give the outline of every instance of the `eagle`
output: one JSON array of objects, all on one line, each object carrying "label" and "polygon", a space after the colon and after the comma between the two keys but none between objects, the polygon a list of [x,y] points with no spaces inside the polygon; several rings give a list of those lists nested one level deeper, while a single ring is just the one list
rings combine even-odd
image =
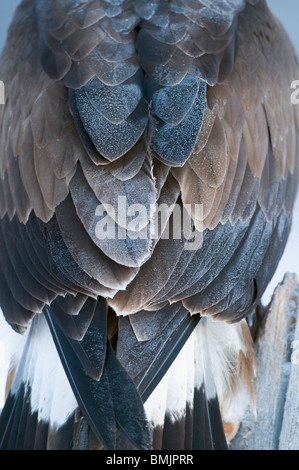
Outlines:
[{"label": "eagle", "polygon": [[14,352],[6,384],[6,400],[0,418],[0,449],[196,450],[201,449],[227,449],[242,419],[245,403],[255,409],[254,386],[255,362],[253,325],[260,320],[260,300],[276,269],[288,239],[299,178],[299,108],[291,103],[291,85],[299,76],[299,68],[294,49],[284,29],[263,0],[22,0],[14,15],[0,60],[0,78],[5,87],[5,101],[0,107],[0,305],[5,320],[0,326]]}]

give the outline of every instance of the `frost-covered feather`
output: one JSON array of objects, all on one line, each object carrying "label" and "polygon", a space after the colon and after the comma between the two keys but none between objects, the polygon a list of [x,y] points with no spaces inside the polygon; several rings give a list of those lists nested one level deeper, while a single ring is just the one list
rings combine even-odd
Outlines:
[{"label": "frost-covered feather", "polygon": [[[262,0],[152,0],[106,0],[67,1],[23,0],[15,15],[0,61],[0,68],[9,99],[0,108],[0,285],[0,303],[6,319],[16,331],[33,335],[36,322],[46,314],[61,359],[85,419],[106,448],[126,447],[149,448],[148,431],[141,400],[162,376],[200,317],[207,316],[185,349],[193,357],[198,350],[194,338],[204,345],[204,355],[185,370],[184,384],[180,384],[180,410],[186,409],[186,422],[179,411],[178,433],[173,433],[173,413],[158,413],[166,435],[154,434],[154,446],[167,448],[171,445],[210,448],[226,447],[220,413],[231,423],[245,399],[244,382],[250,394],[254,362],[243,322],[237,326],[213,324],[208,317],[235,323],[254,310],[276,268],[288,236],[299,175],[298,109],[289,102],[289,85],[299,71],[289,39]],[[31,386],[49,387],[47,375],[40,377],[28,365],[40,364],[31,342],[22,357],[26,367],[15,375],[30,371],[31,382],[24,377],[29,396],[21,385],[19,395],[9,397],[0,419],[14,418],[15,430],[23,419],[19,411],[22,405],[29,414]],[[44,424],[39,424],[36,447],[59,447],[60,432],[47,439]],[[127,219],[118,205],[119,197],[145,208],[146,216],[138,220],[134,204]],[[189,227],[181,227],[178,240],[174,229],[166,236],[178,213],[188,216]],[[12,432],[8,447],[34,446],[30,438]],[[160,217],[159,203],[167,207],[155,238],[142,236]],[[114,230],[113,240],[97,236],[105,225]],[[191,235],[202,241],[194,250],[185,249]],[[199,441],[191,441],[193,421],[200,425]],[[175,396],[165,394],[165,407],[174,410]],[[41,408],[43,400],[34,389],[34,409]],[[65,439],[74,433],[69,419]],[[50,401],[42,410],[49,415]]]}]

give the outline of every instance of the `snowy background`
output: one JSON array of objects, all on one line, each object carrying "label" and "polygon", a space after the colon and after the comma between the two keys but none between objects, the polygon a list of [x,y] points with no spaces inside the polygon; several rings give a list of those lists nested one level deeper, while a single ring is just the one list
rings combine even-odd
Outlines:
[{"label": "snowy background", "polygon": [[[283,278],[285,272],[297,273],[299,278],[299,197],[298,197],[294,213],[293,228],[288,243],[287,247],[275,275],[264,296],[264,303],[268,303],[275,287]],[[299,56],[299,30],[298,26],[299,10],[299,0],[268,0],[269,5],[284,25],[291,38]],[[6,33],[16,7],[20,2],[20,0],[0,0],[0,51],[5,41]],[[1,377],[1,365],[4,359],[4,350],[3,345],[0,340],[0,379]],[[0,381],[0,410],[1,408],[1,379]],[[2,317],[0,322],[2,330],[4,327],[2,323]],[[294,77],[294,79],[299,79],[299,77]],[[0,80],[1,78],[1,70],[0,72]]]}]

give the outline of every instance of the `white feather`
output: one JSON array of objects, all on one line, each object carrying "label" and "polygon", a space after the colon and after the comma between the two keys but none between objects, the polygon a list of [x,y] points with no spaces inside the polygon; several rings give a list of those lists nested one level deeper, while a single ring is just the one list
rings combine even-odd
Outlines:
[{"label": "white feather", "polygon": [[23,382],[25,385],[25,390],[30,390],[31,413],[37,412],[40,421],[48,422],[51,428],[57,429],[64,424],[77,407],[77,403],[71,389],[62,366],[47,324],[43,315],[36,315],[29,331],[23,336],[11,334],[6,343],[8,347],[10,359],[8,363],[20,366],[15,376],[11,389],[11,393],[15,394]]},{"label": "white feather", "polygon": [[236,387],[232,388],[232,375],[237,374],[237,359],[240,350],[246,356],[248,352],[241,323],[230,324],[214,322],[208,317],[201,320],[165,376],[146,402],[145,409],[149,420],[152,426],[162,426],[166,413],[174,422],[184,416],[187,402],[190,407],[193,403],[194,389],[199,390],[204,380],[209,382],[207,389],[210,394],[206,398],[211,399],[217,394],[224,422],[231,420],[236,422],[241,420],[250,401],[249,395],[244,384],[238,379]]},{"label": "white feather", "polygon": [[0,411],[4,405],[6,392],[6,388],[8,376],[11,370],[17,366],[20,360],[24,347],[26,341],[27,335],[21,335],[15,332],[5,320],[2,312],[0,309]]}]

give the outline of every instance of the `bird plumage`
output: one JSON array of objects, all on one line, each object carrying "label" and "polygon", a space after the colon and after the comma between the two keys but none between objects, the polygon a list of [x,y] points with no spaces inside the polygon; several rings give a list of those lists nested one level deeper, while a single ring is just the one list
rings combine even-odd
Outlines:
[{"label": "bird plumage", "polygon": [[[224,440],[219,409],[224,417],[228,393],[245,388],[252,396],[251,383],[254,367],[247,323],[234,324],[253,312],[274,272],[287,241],[299,174],[298,108],[290,102],[290,86],[299,70],[291,42],[263,0],[233,0],[113,1],[89,0],[84,2],[23,0],[16,12],[0,61],[1,78],[6,86],[6,103],[0,107],[0,244],[0,304],[7,322],[17,331],[34,330],[22,357],[15,382],[0,421],[3,447],[25,446],[22,434],[30,407],[22,414],[17,412],[32,393],[23,365],[37,352],[33,343],[44,326],[39,314],[44,314],[83,417],[106,449],[130,445],[149,449],[152,444],[142,404],[144,390],[153,390],[190,336],[201,337],[189,360],[199,368],[191,373],[194,392],[184,413],[191,416],[180,428],[180,446],[222,448]],[[198,319],[205,316],[228,322],[231,349],[225,341],[222,362],[215,359],[215,344],[221,344],[220,335],[206,347],[215,327]],[[199,423],[200,417],[214,415],[211,438],[206,440]],[[166,425],[163,439],[160,422],[160,437],[154,439],[155,445],[170,447],[171,425]],[[192,220],[192,226],[177,226],[176,211]],[[228,368],[230,380],[216,380],[220,368]],[[202,241],[194,249],[187,249],[193,235]],[[207,394],[218,404],[209,410]],[[34,447],[48,446],[46,438]],[[213,361],[219,365],[211,375]],[[153,226],[159,228],[150,236]]]}]

